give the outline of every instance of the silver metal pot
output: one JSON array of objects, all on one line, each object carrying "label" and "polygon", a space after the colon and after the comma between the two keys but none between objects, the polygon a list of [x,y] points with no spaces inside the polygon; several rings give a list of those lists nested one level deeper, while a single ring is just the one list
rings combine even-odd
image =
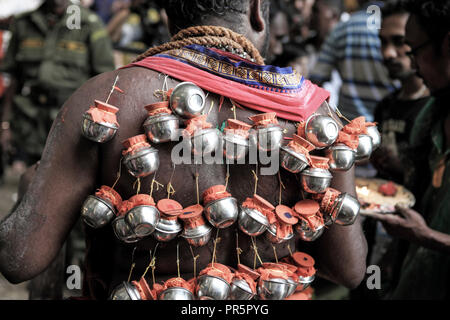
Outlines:
[{"label": "silver metal pot", "polygon": [[115,288],[112,292],[109,298],[109,300],[142,300],[142,299],[137,288],[132,284],[127,282],[123,282]]},{"label": "silver metal pot", "polygon": [[295,174],[300,172],[307,168],[309,164],[307,159],[305,155],[296,152],[287,146],[285,146],[280,148],[280,166],[286,170],[290,172]]},{"label": "silver metal pot", "polygon": [[245,280],[241,279],[236,279],[232,281],[230,299],[233,300],[252,300],[255,295],[256,294],[252,292],[252,290],[250,286]]},{"label": "silver metal pot", "polygon": [[290,286],[287,280],[280,278],[273,278],[275,279],[263,280],[261,285],[258,286],[258,291],[259,297],[263,300],[282,300],[286,298],[290,288]]},{"label": "silver metal pot", "polygon": [[322,149],[331,145],[335,142],[338,137],[339,132],[339,128],[335,120],[328,116],[322,115],[312,115],[307,119],[305,127],[305,135],[307,140],[316,146],[317,149]]},{"label": "silver metal pot", "polygon": [[204,209],[205,215],[208,221],[215,227],[221,229],[226,228],[230,226],[237,220],[239,212],[237,201],[234,197],[228,197],[212,201],[206,205]]},{"label": "silver metal pot", "polygon": [[372,139],[372,148],[374,152],[380,145],[381,143],[381,135],[377,127],[378,126],[371,126],[367,127],[367,133]]},{"label": "silver metal pot", "polygon": [[172,288],[168,288],[160,293],[159,300],[195,300],[195,298],[192,292],[191,292],[185,288],[181,287],[170,287]]},{"label": "silver metal pot", "polygon": [[142,238],[147,236],[154,232],[156,226],[160,219],[160,213],[156,207],[147,205],[141,205],[135,207],[128,211],[125,216],[125,220],[132,229],[137,236]]},{"label": "silver metal pot", "polygon": [[197,287],[196,291],[197,293],[197,297],[201,300],[227,300],[229,297],[231,292],[231,288],[230,284],[223,279],[215,276],[207,275],[203,275],[198,278],[197,283]]},{"label": "silver metal pot", "polygon": [[294,226],[294,230],[297,232],[300,237],[301,240],[309,242],[315,241],[317,239],[323,234],[324,230],[325,230],[324,225],[320,226],[317,227],[316,230],[312,230],[305,221],[301,220],[298,224]]},{"label": "silver metal pot", "polygon": [[133,243],[139,241],[139,237],[134,233],[132,228],[129,226],[125,220],[124,216],[119,216],[112,221],[112,226],[115,234],[118,239],[126,243]]},{"label": "silver metal pot", "polygon": [[307,168],[301,172],[301,180],[302,186],[305,191],[309,193],[315,194],[320,193],[324,193],[331,183],[333,177],[329,171],[325,169],[317,168]]},{"label": "silver metal pot", "polygon": [[372,139],[369,135],[361,134],[363,135],[359,135],[359,142],[358,146],[356,150],[356,162],[360,162],[369,159],[373,151],[373,144]]},{"label": "silver metal pot", "polygon": [[257,236],[265,232],[269,226],[269,222],[266,216],[257,210],[244,207],[241,206],[241,210],[238,217],[238,224],[241,231],[250,236]]},{"label": "silver metal pot", "polygon": [[335,205],[332,210],[332,214],[336,217],[335,223],[341,225],[350,225],[354,223],[360,211],[360,204],[358,200],[354,197],[347,193],[342,193],[337,197]]},{"label": "silver metal pot", "polygon": [[346,171],[350,169],[353,165],[355,161],[356,155],[356,151],[350,148],[343,144],[339,144],[328,147],[325,152],[326,156],[329,160],[329,171]]},{"label": "silver metal pot", "polygon": [[283,136],[283,129],[279,125],[275,124],[271,124],[267,126],[258,126],[250,133],[249,137],[249,141],[251,145],[259,150],[264,152],[280,150],[278,149],[282,146]]},{"label": "silver metal pot", "polygon": [[151,148],[144,148],[140,150],[133,154],[128,154],[124,156],[123,162],[130,174],[135,177],[145,177],[154,173],[159,167],[160,162],[158,152],[158,150],[150,147]]},{"label": "silver metal pot", "polygon": [[88,139],[92,141],[100,143],[104,143],[109,141],[114,137],[116,133],[119,128],[117,125],[109,123],[103,122],[94,122],[88,113],[83,114],[83,118],[81,126],[81,131],[83,136]]},{"label": "silver metal pot", "polygon": [[202,155],[210,154],[216,152],[222,148],[222,134],[219,130],[214,128],[204,129],[196,131],[192,137],[188,140],[193,154],[197,154]]},{"label": "silver metal pot", "polygon": [[232,160],[238,160],[244,158],[248,154],[249,148],[249,140],[241,136],[235,134],[231,134],[227,133],[229,134],[223,135],[223,142],[224,154],[227,159]]},{"label": "silver metal pot", "polygon": [[191,229],[184,229],[184,230],[180,236],[186,239],[186,240],[189,244],[193,246],[198,247],[206,245],[209,241],[211,237],[212,226],[205,224]]},{"label": "silver metal pot", "polygon": [[179,120],[176,116],[169,114],[165,113],[161,113],[147,118],[143,125],[146,134],[148,138],[151,142],[156,144],[161,143],[172,141],[176,141],[178,137]]},{"label": "silver metal pot", "polygon": [[204,108],[206,99],[205,95],[202,89],[198,87],[198,86],[191,82],[182,82],[177,85],[174,89],[170,97],[170,105],[172,109],[175,113],[181,117],[186,118],[193,118],[201,114]]},{"label": "silver metal pot", "polygon": [[315,280],[315,275],[308,277],[303,277],[299,276],[298,279],[298,285],[297,287],[298,291],[303,291],[310,286],[313,281]]},{"label": "silver metal pot", "polygon": [[108,201],[98,197],[94,195],[89,195],[82,205],[81,212],[81,216],[84,222],[91,227],[96,229],[102,227],[111,222],[115,215],[115,210],[113,205]]},{"label": "silver metal pot", "polygon": [[174,220],[164,219],[166,218],[161,217],[156,225],[155,230],[152,234],[157,241],[166,242],[173,240],[182,230],[183,229],[180,223],[176,219]]}]

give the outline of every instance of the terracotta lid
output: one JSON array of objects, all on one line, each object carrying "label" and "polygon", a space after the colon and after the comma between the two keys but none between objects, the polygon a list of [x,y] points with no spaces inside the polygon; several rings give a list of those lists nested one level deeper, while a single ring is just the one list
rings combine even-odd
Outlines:
[{"label": "terracotta lid", "polygon": [[251,116],[248,118],[256,124],[257,124],[263,121],[272,120],[276,119],[276,113],[274,112],[270,112],[272,113],[265,113],[259,114],[252,116]]},{"label": "terracotta lid", "polygon": [[286,224],[291,225],[295,225],[298,221],[298,220],[294,215],[294,213],[292,209],[284,205],[278,205],[275,209],[276,214],[280,221]]},{"label": "terracotta lid", "polygon": [[252,126],[242,121],[234,119],[228,119],[227,122],[227,128],[231,129],[244,130],[250,130]]},{"label": "terracotta lid", "polygon": [[129,198],[128,201],[130,203],[134,206],[132,207],[143,205],[154,206],[155,204],[154,200],[153,199],[150,195],[146,194],[138,194]]},{"label": "terracotta lid", "polygon": [[119,110],[118,108],[114,106],[98,100],[94,100],[95,106],[96,108],[109,112],[116,114]]},{"label": "terracotta lid", "polygon": [[225,265],[215,262],[213,263],[209,263],[207,266],[207,268],[214,268],[219,270],[225,273],[229,273],[231,272],[230,268],[229,268]]},{"label": "terracotta lid", "polygon": [[309,151],[311,151],[315,149],[315,147],[312,143],[298,135],[294,134],[293,137],[293,141],[298,144],[300,145]]},{"label": "terracotta lid", "polygon": [[314,266],[315,262],[313,258],[309,255],[305,253],[301,252],[295,252],[292,254],[292,258],[295,264],[300,267],[305,268],[309,268]]},{"label": "terracotta lid", "polygon": [[217,193],[221,193],[226,191],[226,186],[222,185],[217,185],[213,186],[204,191],[202,197],[203,198],[207,197],[209,195]]},{"label": "terracotta lid", "polygon": [[170,111],[169,106],[169,101],[161,101],[163,102],[158,102],[148,105],[144,107],[149,113],[153,113],[155,110],[162,109],[168,109],[168,111]]},{"label": "terracotta lid", "polygon": [[147,139],[145,134],[141,134],[127,139],[123,141],[122,142],[123,146],[128,149],[135,145],[139,143],[146,142],[147,144]]},{"label": "terracotta lid", "polygon": [[286,269],[285,266],[282,265],[277,263],[271,262],[264,262],[263,264],[262,262],[262,267],[265,269],[281,270],[285,270]]},{"label": "terracotta lid", "polygon": [[257,203],[261,205],[265,208],[268,208],[270,210],[274,210],[275,208],[271,203],[260,196],[256,194],[255,194],[253,198]]},{"label": "terracotta lid", "polygon": [[242,273],[244,273],[250,276],[253,280],[257,280],[260,276],[260,274],[256,271],[247,266],[246,266],[242,264],[238,264],[237,266],[237,270]]},{"label": "terracotta lid", "polygon": [[311,155],[312,166],[314,167],[323,168],[327,168],[329,167],[328,162],[329,164],[329,159],[324,157],[312,156]]},{"label": "terracotta lid", "polygon": [[189,206],[182,210],[182,214],[178,217],[181,219],[189,219],[198,217],[202,215],[203,211],[203,206],[199,205],[201,204],[195,204],[197,205],[193,205]]},{"label": "terracotta lid", "polygon": [[170,199],[162,199],[158,201],[157,206],[158,210],[163,213],[170,216],[175,216],[179,215],[183,212],[183,208],[181,204],[178,202],[174,200]]},{"label": "terracotta lid", "polygon": [[296,203],[294,207],[295,212],[301,215],[305,215],[307,216],[316,214],[319,210],[320,209],[320,205],[317,201],[306,199],[307,200],[302,200]]},{"label": "terracotta lid", "polygon": [[293,273],[295,273],[297,269],[297,266],[293,265],[289,263],[283,262],[279,262],[280,265],[282,265],[288,270]]}]

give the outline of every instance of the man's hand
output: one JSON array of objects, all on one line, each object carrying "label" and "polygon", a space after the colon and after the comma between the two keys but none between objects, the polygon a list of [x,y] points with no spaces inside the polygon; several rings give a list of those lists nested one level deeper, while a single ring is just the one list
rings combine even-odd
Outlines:
[{"label": "man's hand", "polygon": [[382,222],[383,226],[390,235],[405,239],[413,242],[421,244],[426,235],[429,230],[429,228],[421,214],[411,209],[396,205],[396,214],[382,214],[374,213],[370,215],[372,217]]}]

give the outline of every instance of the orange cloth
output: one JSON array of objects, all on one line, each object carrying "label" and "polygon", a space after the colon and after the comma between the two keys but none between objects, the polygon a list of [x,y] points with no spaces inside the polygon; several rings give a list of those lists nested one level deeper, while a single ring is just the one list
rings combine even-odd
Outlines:
[{"label": "orange cloth", "polygon": [[187,134],[191,135],[191,136],[195,134],[196,131],[204,129],[208,129],[213,127],[213,125],[206,120],[208,115],[204,114],[206,115],[201,115],[191,119],[186,120],[186,127],[184,130]]},{"label": "orange cloth", "polygon": [[269,113],[265,113],[259,114],[249,117],[250,120],[253,121],[255,127],[260,126],[266,127],[267,126],[271,124],[278,124],[277,115],[275,112],[271,112]]},{"label": "orange cloth", "polygon": [[117,210],[120,206],[122,201],[120,194],[113,189],[107,186],[104,185],[100,187],[95,194],[96,196],[105,200],[108,200]]},{"label": "orange cloth", "polygon": [[142,278],[138,281],[132,281],[132,283],[136,288],[138,291],[140,295],[142,300],[156,300],[156,298],[148,285],[148,284],[145,279],[146,278],[140,277]]},{"label": "orange cloth", "polygon": [[192,286],[192,284],[182,278],[177,278],[179,277],[175,278],[172,278],[167,280],[164,284],[164,289],[162,290],[165,290],[169,288],[179,287],[184,288],[188,290],[192,293],[194,292]]},{"label": "orange cloth", "polygon": [[208,188],[203,194],[203,199],[204,205],[206,205],[211,202],[215,200],[223,199],[224,198],[231,197],[231,194],[226,191],[226,187],[223,185],[218,185]]},{"label": "orange cloth", "polygon": [[88,110],[87,112],[91,117],[94,122],[99,123],[104,123],[113,124],[117,126],[119,126],[116,115],[114,113],[110,112],[91,106]]},{"label": "orange cloth", "polygon": [[252,293],[256,294],[256,283],[251,276],[245,273],[237,272],[236,272],[234,276],[234,279],[245,280],[251,289]]},{"label": "orange cloth", "polygon": [[247,198],[242,204],[242,206],[250,209],[254,209],[260,212],[264,215],[265,215],[271,225],[277,221],[276,218],[274,210],[267,206],[262,203],[254,197],[252,198]]},{"label": "orange cloth", "polygon": [[359,136],[354,134],[349,134],[341,130],[339,133],[338,138],[336,141],[336,143],[340,143],[344,144],[350,148],[352,149],[356,149],[358,147],[359,143]]},{"label": "orange cloth", "polygon": [[324,157],[312,156],[311,157],[311,167],[314,168],[326,169],[327,171],[329,168],[329,159]]},{"label": "orange cloth", "polygon": [[144,148],[150,148],[151,146],[147,141],[146,135],[145,134],[141,134],[130,138],[123,141],[122,143],[123,145],[126,149],[122,151],[122,154],[125,155],[129,154],[133,154]]},{"label": "orange cloth", "polygon": [[171,109],[169,107],[169,101],[162,101],[164,102],[159,102],[148,105],[144,107],[147,111],[148,112],[148,116],[152,116],[163,113],[170,114],[172,113]]},{"label": "orange cloth", "polygon": [[227,283],[231,284],[234,275],[233,274],[229,268],[223,265],[218,263],[213,263],[215,264],[208,264],[208,266],[199,273],[199,276],[206,275],[215,276],[224,279]]},{"label": "orange cloth", "polygon": [[349,123],[343,127],[342,131],[349,134],[354,135],[367,134],[367,130],[365,118],[364,116],[361,116],[354,119]]}]

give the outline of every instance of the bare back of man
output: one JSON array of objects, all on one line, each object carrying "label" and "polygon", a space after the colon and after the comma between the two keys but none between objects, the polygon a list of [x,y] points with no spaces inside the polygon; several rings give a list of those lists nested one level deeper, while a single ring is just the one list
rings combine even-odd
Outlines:
[{"label": "bare back of man", "polygon": [[[0,258],[4,275],[12,282],[20,282],[28,279],[43,271],[57,254],[74,224],[80,216],[80,208],[85,198],[102,185],[112,186],[116,178],[123,148],[121,141],[144,132],[142,125],[147,116],[144,106],[160,100],[153,94],[164,86],[165,76],[145,68],[132,67],[100,75],[84,84],[63,106],[50,132],[42,159],[28,190],[19,206],[0,226]],[[137,279],[143,274],[150,261],[149,251],[155,249],[156,241],[151,236],[135,244],[125,244],[116,239],[111,227],[94,230],[86,227],[87,245],[85,284],[89,283],[90,295],[103,299],[114,286],[128,278],[133,254],[135,266],[132,279]],[[320,239],[307,246],[297,238],[275,246],[277,258],[287,256],[290,249],[310,252],[316,260],[319,275],[350,287],[358,285],[365,271],[366,242],[358,220],[354,225],[345,227],[334,225],[327,230]],[[125,93],[114,93],[109,102],[119,107],[118,118],[121,127],[113,140],[103,145],[93,143],[82,136],[80,126],[83,114],[95,99],[105,100],[117,75],[119,79],[117,84]],[[177,192],[171,197],[186,207],[196,203],[195,171],[198,171],[200,193],[212,185],[224,184],[227,170],[225,164],[201,165],[187,165],[177,165],[171,182]],[[163,280],[177,275],[177,244],[179,244],[181,274],[186,280],[193,276],[194,260],[188,243],[181,239],[159,245],[156,254],[156,280]],[[237,232],[237,226],[220,230],[216,253],[218,262],[233,266],[237,264],[236,237],[238,233],[241,262],[253,268],[254,256],[249,237]],[[229,191],[241,203],[253,194],[255,181],[252,172],[256,165],[230,165]],[[172,143],[157,145],[161,163],[157,173],[157,180],[164,185],[168,184],[173,168],[171,158]],[[286,188],[282,194],[282,203],[291,206],[301,199],[301,188],[295,176],[281,170],[281,178]],[[279,180],[276,174],[272,176],[259,176],[257,194],[278,205]],[[193,253],[198,256],[196,273],[207,265],[212,258],[215,234],[205,247],[193,248]],[[333,187],[354,195],[353,169],[346,173],[334,174]],[[133,187],[135,179],[123,170],[121,178],[115,188],[125,200],[137,192]],[[217,107],[211,110],[207,120],[216,126],[234,115],[227,98],[219,113]],[[264,262],[275,260],[274,249],[264,237],[257,237],[258,252]],[[281,124],[287,129],[286,136],[292,136],[296,129],[294,123],[281,120]],[[141,194],[150,192],[151,176],[141,180]],[[256,112],[238,109],[236,119],[245,120]],[[210,107],[212,99],[218,107],[220,96],[209,93],[205,104]],[[167,197],[166,189],[152,192],[155,200]],[[168,88],[173,88],[179,81],[167,77]],[[331,111],[324,105],[316,112],[327,114]]]}]

